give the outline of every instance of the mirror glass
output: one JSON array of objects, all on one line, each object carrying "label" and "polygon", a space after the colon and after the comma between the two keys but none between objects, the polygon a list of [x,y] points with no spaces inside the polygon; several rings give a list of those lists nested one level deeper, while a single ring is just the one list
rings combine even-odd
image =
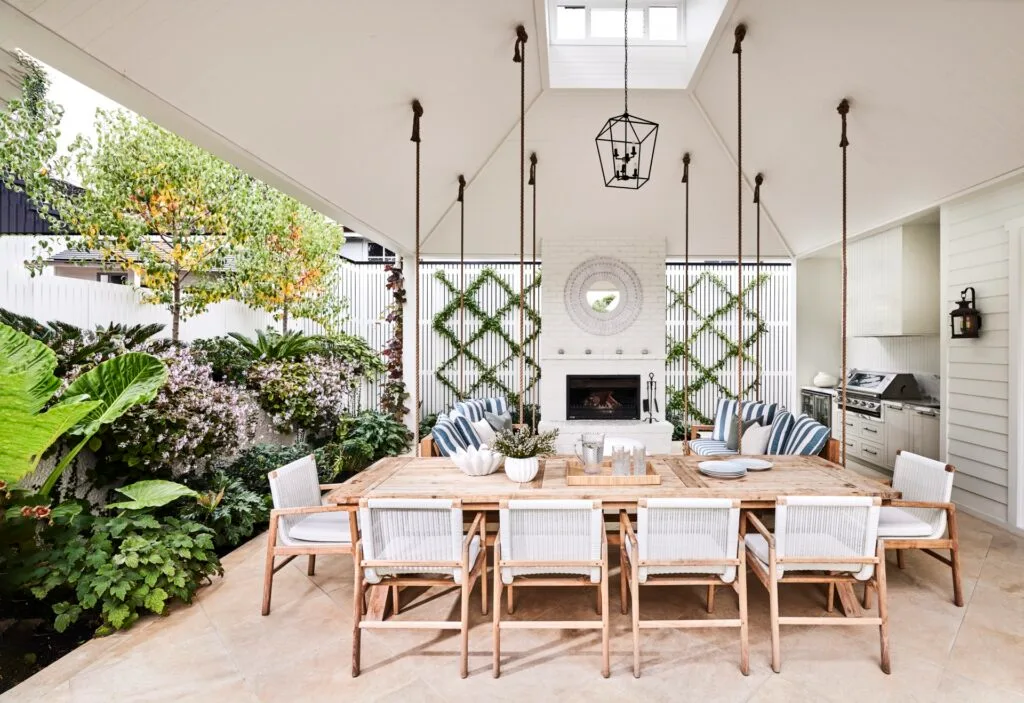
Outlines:
[{"label": "mirror glass", "polygon": [[600,280],[593,283],[586,292],[586,297],[587,303],[596,313],[606,313],[614,311],[620,303],[621,294],[615,284],[605,280]]}]

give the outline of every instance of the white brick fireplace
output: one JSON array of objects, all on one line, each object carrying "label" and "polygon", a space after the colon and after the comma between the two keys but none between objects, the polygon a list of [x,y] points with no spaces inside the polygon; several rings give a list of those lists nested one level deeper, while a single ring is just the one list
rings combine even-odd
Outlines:
[{"label": "white brick fireplace", "polygon": [[[593,236],[563,241],[545,239],[542,246],[543,276],[542,296],[543,328],[540,353],[542,376],[540,395],[541,417],[540,429],[559,429],[558,452],[570,453],[581,432],[598,431],[610,437],[626,437],[643,442],[649,453],[671,453],[672,424],[664,420],[665,404],[666,293],[665,242],[636,240],[624,235],[612,237]],[[567,284],[573,271],[581,264],[596,258],[613,259],[635,271],[642,300],[638,316],[624,331],[609,335],[593,334],[574,322],[567,305]],[[658,410],[654,424],[639,420],[566,420],[566,376],[571,375],[640,375],[640,400],[647,400],[647,381],[652,372],[657,385],[656,394]]]}]

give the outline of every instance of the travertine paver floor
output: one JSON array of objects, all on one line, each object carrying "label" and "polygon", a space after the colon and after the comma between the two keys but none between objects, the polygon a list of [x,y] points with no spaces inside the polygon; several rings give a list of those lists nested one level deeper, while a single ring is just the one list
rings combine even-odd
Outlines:
[{"label": "travertine paver floor", "polygon": [[[473,591],[470,678],[458,678],[458,632],[374,631],[363,635],[363,675],[350,678],[351,564],[349,557],[320,558],[316,577],[306,577],[304,559],[290,564],[277,575],[271,616],[259,616],[265,536],[258,537],[225,558],[226,576],[203,590],[193,606],[176,608],[168,618],[149,618],[128,632],[92,641],[1,697],[2,703],[114,701],[439,701],[482,700],[819,701],[1024,701],[1024,539],[965,515],[961,516],[966,608],[952,605],[949,570],[922,553],[908,553],[905,571],[888,564],[894,673],[888,677],[879,670],[877,629],[869,628],[783,628],[781,674],[770,672],[767,595],[756,579],[750,578],[751,674],[745,678],[739,671],[735,630],[645,631],[641,679],[632,677],[629,620],[617,608],[617,572],[612,573],[612,677],[604,680],[599,673],[600,639],[594,632],[512,631],[503,636],[503,674],[497,681],[490,676],[490,621],[479,613],[479,590]],[[568,619],[593,615],[593,590],[523,588],[517,595],[517,617]],[[650,588],[641,592],[645,617],[672,617],[703,612],[703,592],[697,589]],[[408,607],[401,617],[458,617],[457,591],[437,589],[419,593],[402,592]],[[817,614],[824,605],[824,589],[791,585],[782,594],[782,612]],[[716,602],[719,615],[735,612],[735,598],[723,588]]]}]

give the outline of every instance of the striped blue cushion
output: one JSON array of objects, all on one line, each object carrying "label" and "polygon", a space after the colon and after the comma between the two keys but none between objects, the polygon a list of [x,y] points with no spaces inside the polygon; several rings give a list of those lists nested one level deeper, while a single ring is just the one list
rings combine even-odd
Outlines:
[{"label": "striped blue cushion", "polygon": [[791,413],[783,409],[775,418],[772,424],[772,430],[770,434],[766,454],[771,455],[779,455],[784,453],[786,443],[794,424],[794,419]]},{"label": "striped blue cushion", "polygon": [[764,406],[764,410],[762,412],[760,424],[763,425],[772,425],[777,414],[780,409],[778,403],[772,403]]},{"label": "striped blue cushion", "polygon": [[714,428],[712,434],[712,439],[724,442],[727,438],[728,427],[730,419],[736,414],[736,400],[722,399],[719,400],[716,409],[714,423]]},{"label": "striped blue cushion", "polygon": [[496,415],[502,414],[508,411],[509,405],[506,398],[492,397],[494,398],[486,398],[482,400],[485,412],[490,412]]},{"label": "striped blue cushion", "polygon": [[[729,423],[736,414],[736,400],[720,399],[716,411],[712,439],[723,441],[727,439]],[[743,421],[757,419],[761,425],[771,424],[774,419],[778,407],[776,403],[766,405],[760,401],[752,401],[743,403]]]},{"label": "striped blue cushion", "polygon": [[483,400],[468,400],[455,403],[453,414],[459,414],[473,422],[478,421],[483,419],[483,414],[485,410],[485,405]]},{"label": "striped blue cushion", "polygon": [[433,441],[442,456],[450,456],[454,455],[457,449],[467,449],[467,443],[462,437],[457,427],[445,414],[440,414],[431,433]]},{"label": "striped blue cushion", "polygon": [[801,415],[796,421],[794,426],[788,437],[784,453],[790,455],[816,455],[821,452],[831,434],[829,429],[809,416]]},{"label": "striped blue cushion", "polygon": [[713,439],[698,439],[694,440],[690,440],[689,445],[691,451],[695,454],[703,456],[728,455],[734,455],[738,453],[737,450],[730,450],[726,448],[726,442]]},{"label": "striped blue cushion", "polygon": [[479,435],[468,418],[459,413],[453,412],[451,418],[464,443],[468,446],[472,446],[478,450],[482,442]]}]

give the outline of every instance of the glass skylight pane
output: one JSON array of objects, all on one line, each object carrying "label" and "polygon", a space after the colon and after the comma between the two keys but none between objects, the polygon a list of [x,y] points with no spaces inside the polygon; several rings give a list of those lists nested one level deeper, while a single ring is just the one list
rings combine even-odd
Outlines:
[{"label": "glass skylight pane", "polygon": [[[623,30],[624,14],[622,10],[617,9],[595,8],[591,10],[591,37],[600,39],[623,38]],[[644,35],[644,9],[629,9],[629,35],[631,39],[642,39]]]},{"label": "glass skylight pane", "polygon": [[557,40],[582,40],[586,38],[586,8],[583,6],[557,6],[556,20],[558,36]]},{"label": "glass skylight pane", "polygon": [[678,38],[678,7],[649,7],[649,16],[650,30],[649,39],[656,41],[676,41]]}]

